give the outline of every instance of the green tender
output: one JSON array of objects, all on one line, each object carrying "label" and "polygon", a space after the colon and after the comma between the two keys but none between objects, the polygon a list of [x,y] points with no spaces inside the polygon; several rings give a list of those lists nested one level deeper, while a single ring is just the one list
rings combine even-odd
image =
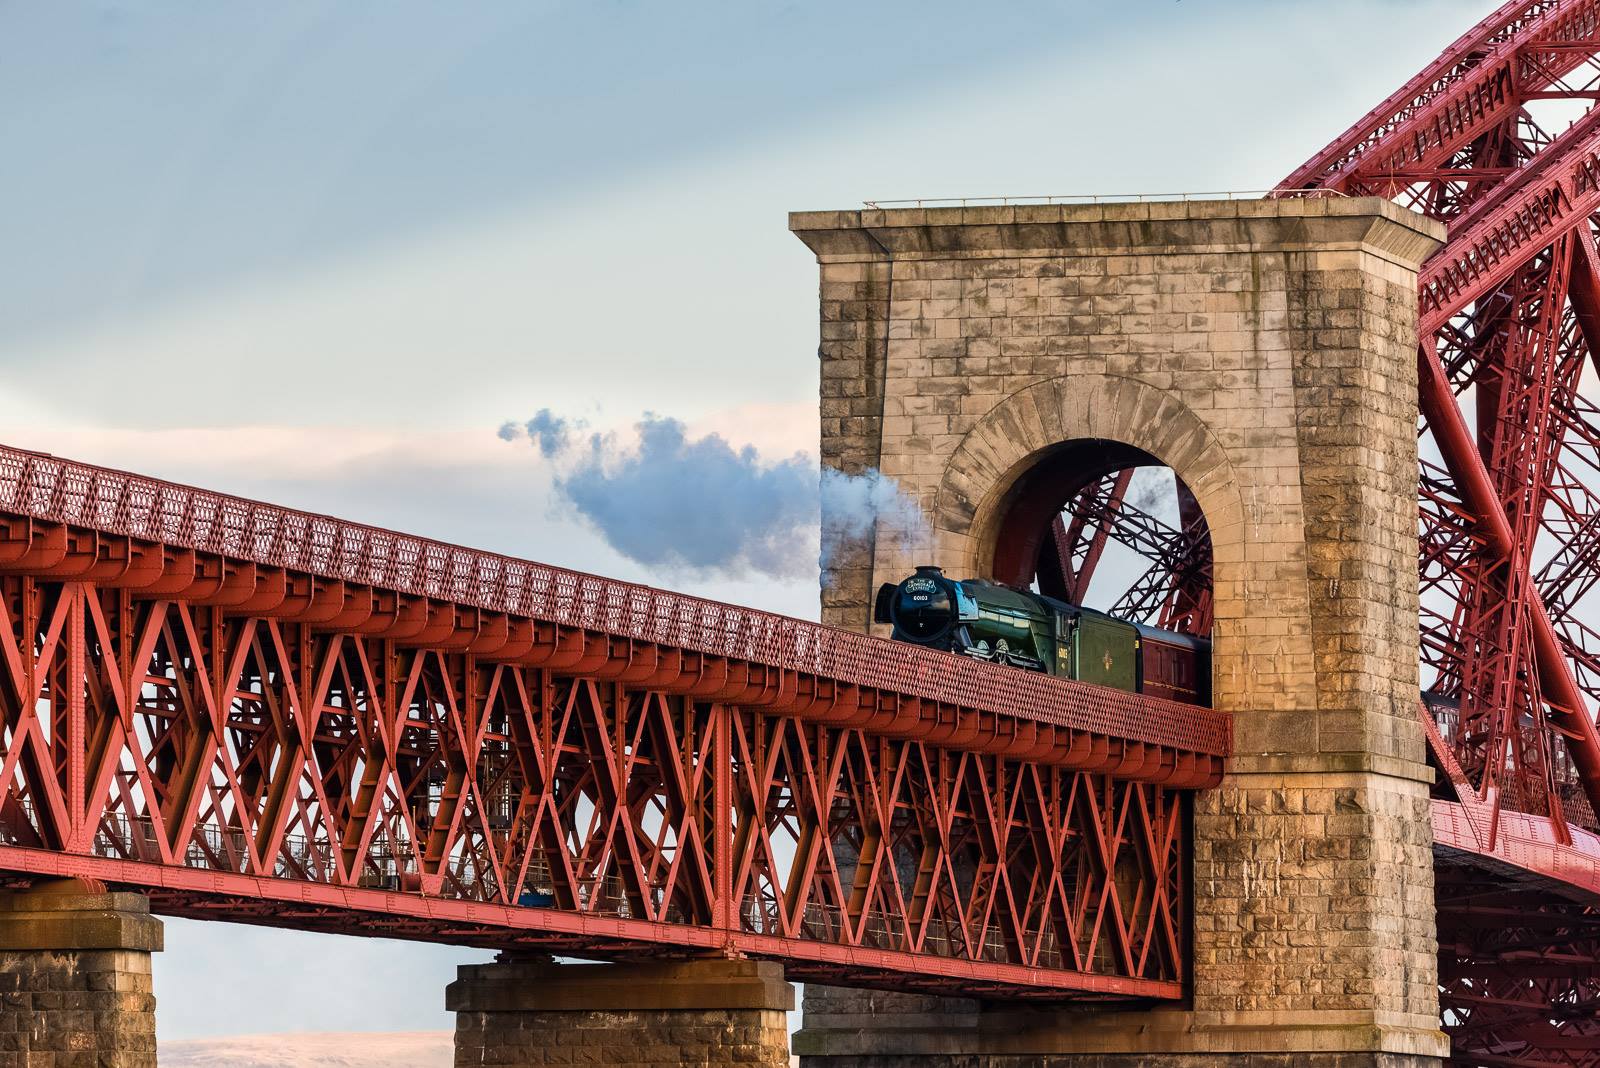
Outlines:
[{"label": "green tender", "polygon": [[1081,681],[1132,691],[1137,689],[1137,663],[1138,631],[1131,625],[1107,616],[1085,612],[1079,616],[1071,637],[1073,677]]}]

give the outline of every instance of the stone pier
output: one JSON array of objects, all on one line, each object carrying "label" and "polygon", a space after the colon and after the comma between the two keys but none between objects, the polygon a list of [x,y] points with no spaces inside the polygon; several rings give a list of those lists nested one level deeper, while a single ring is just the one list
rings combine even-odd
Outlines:
[{"label": "stone pier", "polygon": [[75,880],[61,880],[0,894],[0,1068],[155,1068],[157,1061],[150,953],[163,949],[162,923],[150,915],[147,899],[133,893],[107,893],[100,887]]},{"label": "stone pier", "polygon": [[458,979],[447,988],[446,1006],[457,1014],[455,1065],[537,1066],[578,1064],[665,1068],[683,1065],[713,1065],[734,1068],[786,1068],[789,1064],[787,1012],[794,1007],[793,989],[784,979],[781,966],[771,962],[712,960],[634,964],[563,964],[510,960],[459,968]]},{"label": "stone pier", "polygon": [[1215,549],[1213,703],[1235,715],[1235,754],[1225,783],[1195,801],[1190,1002],[1150,1011],[1020,1010],[858,993],[808,992],[805,1030],[795,1043],[807,1068],[907,1066],[1129,1068],[1425,1068],[1446,1055],[1437,999],[1429,782],[1418,704],[1416,270],[1443,237],[1443,228],[1378,198],[846,211],[793,214],[790,224],[821,264],[821,453],[825,464],[850,472],[876,467],[920,502],[932,528],[828,546],[822,618],[836,625],[868,630],[872,590],[928,562],[960,577],[996,575],[1001,532],[1065,502],[1045,499],[1089,450],[1132,449],[1176,471],[1203,509]]}]

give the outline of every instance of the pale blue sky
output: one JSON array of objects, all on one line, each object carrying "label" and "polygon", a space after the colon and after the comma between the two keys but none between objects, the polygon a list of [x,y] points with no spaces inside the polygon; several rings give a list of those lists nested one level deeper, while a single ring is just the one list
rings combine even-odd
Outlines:
[{"label": "pale blue sky", "polygon": [[[787,210],[854,207],[864,198],[1262,189],[1309,155],[1495,6],[1486,0],[1045,0],[977,5],[948,2],[388,2],[221,4],[0,1],[0,138],[0,239],[0,439],[509,552],[811,615],[814,582],[654,574],[622,558],[549,502],[550,476],[533,450],[499,441],[495,427],[546,407],[601,427],[624,427],[650,409],[778,455],[814,446],[815,265],[784,228]],[[296,1029],[447,1027],[441,989],[463,951],[174,922],[157,973],[164,1037]]]}]

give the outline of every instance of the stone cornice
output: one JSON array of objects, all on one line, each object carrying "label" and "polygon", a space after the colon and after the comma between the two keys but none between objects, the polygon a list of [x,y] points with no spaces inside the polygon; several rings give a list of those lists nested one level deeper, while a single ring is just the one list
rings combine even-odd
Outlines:
[{"label": "stone cornice", "polygon": [[1107,255],[1124,251],[1143,255],[1188,254],[1199,252],[1287,252],[1305,250],[1366,249],[1413,271],[1444,242],[1445,226],[1380,198],[1304,199],[884,209],[790,213],[788,227],[822,259],[888,259],[1001,254]]}]

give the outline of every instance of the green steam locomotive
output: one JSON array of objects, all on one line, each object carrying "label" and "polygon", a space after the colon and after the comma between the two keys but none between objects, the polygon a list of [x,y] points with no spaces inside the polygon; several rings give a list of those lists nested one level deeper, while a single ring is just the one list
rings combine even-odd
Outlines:
[{"label": "green steam locomotive", "polygon": [[894,639],[988,661],[1192,704],[1210,704],[1210,641],[1130,622],[1087,608],[982,580],[951,580],[935,566],[924,566],[898,584],[884,584],[877,593],[874,621],[892,625]]}]

